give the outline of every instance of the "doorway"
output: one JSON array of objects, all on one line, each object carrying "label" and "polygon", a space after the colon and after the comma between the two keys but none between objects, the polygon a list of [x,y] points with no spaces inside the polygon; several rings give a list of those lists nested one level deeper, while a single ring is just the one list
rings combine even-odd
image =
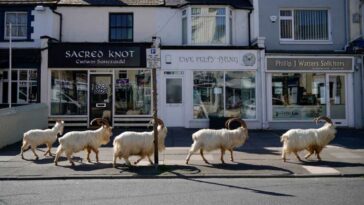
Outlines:
[{"label": "doorway", "polygon": [[163,84],[164,90],[163,99],[164,119],[166,126],[173,127],[183,127],[184,125],[185,112],[184,109],[184,89],[183,87],[184,83],[183,72],[164,72]]},{"label": "doorway", "polygon": [[327,85],[327,92],[328,94],[326,99],[327,99],[327,112],[330,117],[333,121],[335,125],[343,126],[347,126],[347,94],[346,75],[340,74],[329,74],[328,73],[326,82],[328,82]]},{"label": "doorway", "polygon": [[89,106],[90,110],[89,115],[89,122],[93,120],[95,118],[100,118],[107,119],[111,126],[112,122],[112,101],[113,103],[112,95],[113,91],[112,76],[111,74],[90,74],[89,97]]}]

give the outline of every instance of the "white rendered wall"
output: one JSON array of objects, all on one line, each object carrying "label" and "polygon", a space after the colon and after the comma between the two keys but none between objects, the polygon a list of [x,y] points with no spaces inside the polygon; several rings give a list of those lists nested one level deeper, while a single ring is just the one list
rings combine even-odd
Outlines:
[{"label": "white rendered wall", "polygon": [[[59,33],[59,17],[54,14],[49,8],[45,7],[45,11],[36,11],[34,10],[30,13],[34,16],[34,20],[30,23],[33,29],[33,33],[31,33],[31,40],[33,41],[17,41],[12,43],[12,47],[15,48],[40,48],[41,44],[40,39],[41,36],[48,36],[53,38],[58,39]],[[0,44],[0,48],[7,48],[9,47],[9,43],[7,42],[1,42]]]},{"label": "white rendered wall", "polygon": [[[164,7],[61,7],[56,10],[63,14],[63,42],[109,42],[109,13],[133,13],[134,19],[134,42],[151,42],[152,36],[157,36],[161,37],[162,45],[182,45],[182,9],[175,9]],[[248,39],[248,10],[233,10],[233,45],[247,46],[249,44]]]}]

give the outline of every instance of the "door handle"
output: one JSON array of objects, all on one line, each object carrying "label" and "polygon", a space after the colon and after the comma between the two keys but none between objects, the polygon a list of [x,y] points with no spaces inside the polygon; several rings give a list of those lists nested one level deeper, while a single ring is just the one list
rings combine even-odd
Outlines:
[{"label": "door handle", "polygon": [[98,108],[102,107],[106,107],[106,103],[96,103],[96,107]]}]

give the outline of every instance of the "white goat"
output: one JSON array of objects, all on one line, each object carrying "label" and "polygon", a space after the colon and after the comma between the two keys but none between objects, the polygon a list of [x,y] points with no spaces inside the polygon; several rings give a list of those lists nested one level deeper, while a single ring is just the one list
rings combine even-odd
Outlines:
[{"label": "white goat", "polygon": [[[116,165],[116,160],[118,156],[119,159],[124,158],[126,164],[130,166],[131,164],[128,158],[134,155],[141,156],[138,160],[133,163],[136,164],[146,157],[147,157],[151,165],[153,163],[150,157],[154,152],[154,131],[146,132],[137,132],[127,131],[117,136],[114,140],[113,144],[114,152],[113,163],[113,167],[117,166]],[[157,128],[158,136],[158,150],[162,152],[165,148],[164,142],[167,134],[167,129],[164,125],[163,121],[157,118],[157,122],[158,126]]]},{"label": "white goat", "polygon": [[281,142],[283,143],[282,152],[282,158],[285,163],[286,159],[286,154],[293,152],[299,161],[302,161],[297,152],[307,149],[309,152],[305,157],[306,160],[314,153],[316,153],[318,160],[321,160],[320,153],[325,146],[331,141],[335,138],[336,131],[335,127],[332,122],[330,118],[323,116],[319,116],[321,117],[315,118],[316,124],[322,119],[327,122],[321,127],[317,129],[291,129],[289,130],[281,136]]},{"label": "white goat", "polygon": [[56,166],[61,153],[65,152],[68,159],[72,166],[74,166],[74,163],[71,158],[72,154],[78,152],[82,150],[87,149],[88,153],[87,158],[90,163],[89,157],[91,150],[95,152],[96,156],[96,161],[99,162],[98,155],[99,151],[98,150],[99,147],[108,143],[112,134],[112,128],[109,124],[107,120],[98,118],[91,121],[90,124],[92,124],[96,121],[98,125],[103,125],[99,129],[95,130],[79,131],[74,131],[66,133],[63,137],[59,138],[59,144],[54,162]]},{"label": "white goat", "polygon": [[243,145],[248,138],[248,130],[245,122],[238,118],[228,119],[226,126],[230,127],[230,122],[236,121],[240,122],[240,127],[232,130],[226,129],[212,130],[214,129],[203,129],[196,132],[192,135],[193,143],[189,151],[189,153],[186,159],[186,164],[188,164],[190,158],[193,153],[200,149],[200,154],[202,158],[208,165],[209,162],[205,158],[203,154],[203,150],[210,151],[220,149],[221,151],[221,159],[222,163],[225,163],[223,157],[225,153],[225,150],[229,150],[231,154],[231,161],[234,161],[233,154],[233,149],[242,145]]},{"label": "white goat", "polygon": [[51,148],[53,143],[54,143],[58,136],[58,134],[62,135],[63,133],[64,125],[64,121],[58,120],[57,120],[53,128],[49,129],[41,130],[43,129],[36,129],[30,130],[24,133],[23,138],[23,140],[21,150],[21,156],[23,160],[24,158],[23,153],[29,149],[29,145],[36,158],[37,161],[39,158],[35,151],[36,147],[42,144],[46,144],[48,148],[44,155],[45,157],[48,152],[50,157],[51,155],[52,157]]}]

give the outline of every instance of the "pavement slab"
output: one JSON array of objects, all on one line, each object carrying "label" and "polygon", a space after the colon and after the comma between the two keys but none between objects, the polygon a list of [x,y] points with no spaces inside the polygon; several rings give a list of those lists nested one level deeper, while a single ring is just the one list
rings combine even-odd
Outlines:
[{"label": "pavement slab", "polygon": [[[230,162],[230,152],[224,154],[225,165],[220,162],[220,151],[205,152],[205,157],[211,164],[205,164],[198,152],[192,155],[189,164],[185,164],[185,159],[192,141],[190,137],[195,129],[169,128],[174,135],[168,135],[166,142],[166,150],[160,153],[158,169],[150,164],[147,159],[142,160],[137,166],[126,166],[124,160],[118,160],[116,169],[112,167],[113,150],[111,143],[101,148],[99,154],[100,162],[96,164],[94,152],[91,156],[92,163],[86,162],[86,152],[80,152],[73,155],[76,164],[73,168],[63,155],[60,159],[58,167],[53,164],[54,157],[43,156],[47,147],[41,147],[36,150],[40,160],[35,160],[32,152],[28,151],[24,153],[25,160],[21,159],[19,154],[20,142],[0,150],[0,180],[53,179],[125,178],[160,178],[191,177],[195,178],[202,177],[301,177],[364,176],[364,132],[347,129],[338,131],[338,135],[332,143],[325,148],[321,154],[323,161],[319,161],[313,156],[309,159],[301,162],[292,154],[287,157],[287,163],[281,159],[281,145],[279,138],[281,131],[251,131],[249,141],[234,151],[234,162]],[[134,156],[129,158],[131,162],[137,161],[138,157]],[[52,149],[53,155],[56,150],[57,142]],[[302,151],[299,156],[304,157],[306,151]]]}]

